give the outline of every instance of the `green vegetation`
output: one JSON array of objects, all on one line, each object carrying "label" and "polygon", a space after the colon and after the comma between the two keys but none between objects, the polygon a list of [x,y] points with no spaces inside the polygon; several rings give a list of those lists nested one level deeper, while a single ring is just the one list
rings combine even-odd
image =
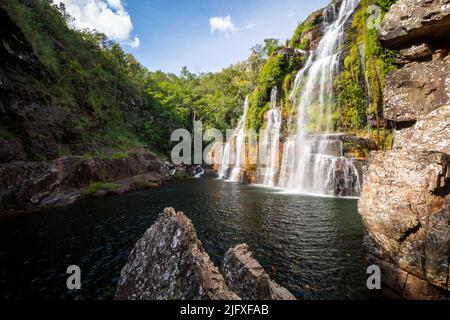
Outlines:
[{"label": "green vegetation", "polygon": [[91,196],[99,191],[103,190],[109,192],[117,192],[120,186],[118,184],[110,182],[94,182],[89,185],[89,186],[82,190],[81,194],[85,197]]},{"label": "green vegetation", "polygon": [[31,46],[41,65],[43,76],[22,75],[21,82],[25,90],[42,99],[45,104],[58,106],[64,110],[68,128],[76,128],[81,133],[80,142],[95,150],[98,146],[106,148],[112,147],[127,149],[145,143],[155,147],[160,146],[152,141],[140,141],[138,135],[145,122],[152,115],[155,121],[162,121],[144,93],[144,81],[148,71],[138,63],[133,56],[124,52],[118,44],[108,40],[105,35],[94,32],[71,30],[67,24],[72,18],[66,13],[64,5],[55,6],[50,0],[23,0],[21,1],[8,1],[1,5],[20,29]]},{"label": "green vegetation", "polygon": [[298,49],[305,50],[309,49],[310,39],[304,36],[315,27],[317,22],[315,21],[305,21],[305,22],[299,25],[295,31],[293,36],[290,41],[289,39],[288,46],[290,47]]},{"label": "green vegetation", "polygon": [[373,0],[373,4],[379,7],[382,11],[382,16],[384,16],[384,15],[397,0]]},{"label": "green vegetation", "polygon": [[[247,127],[249,128],[260,129],[263,123],[263,118],[265,113],[269,107],[271,89],[275,87],[282,88],[289,87],[293,77],[292,77],[300,68],[303,61],[303,57],[292,50],[286,49],[281,49],[273,54],[267,61],[262,68],[257,80],[257,84],[255,89],[249,97],[249,107],[247,119]],[[287,91],[282,90],[281,95],[282,100],[286,97]]]},{"label": "green vegetation", "polygon": [[[234,126],[241,113],[245,97],[255,86],[261,67],[280,46],[278,39],[266,39],[262,45],[255,46],[249,59],[216,73],[193,74],[184,68],[179,75],[165,73],[160,71],[149,72],[130,54],[125,53],[120,46],[107,38],[103,33],[74,30],[67,26],[72,19],[67,13],[63,4],[55,5],[51,0],[22,0],[8,2],[0,5],[0,9],[4,9],[20,29],[31,46],[42,67],[42,77],[23,74],[20,82],[26,91],[34,93],[34,99],[41,98],[46,105],[54,105],[64,109],[67,128],[80,134],[76,144],[71,143],[68,152],[76,153],[104,154],[113,149],[127,150],[145,146],[160,154],[166,153],[171,149],[170,135],[174,129],[181,128],[192,129],[195,120],[202,120],[205,127],[209,128],[228,129]],[[21,127],[13,132],[24,132]],[[2,136],[11,136],[2,132]],[[76,146],[83,146],[80,151]],[[61,146],[66,142],[60,140]]]},{"label": "green vegetation", "polygon": [[369,18],[368,9],[370,5],[378,5],[382,10],[383,15],[395,1],[393,0],[362,0],[359,8],[355,13],[351,28],[346,32],[348,53],[344,59],[344,69],[341,73],[337,86],[338,93],[336,112],[336,126],[341,130],[349,131],[353,130],[362,129],[367,126],[367,119],[374,119],[377,127],[377,139],[381,143],[378,145],[384,145],[383,139],[380,139],[380,129],[385,125],[381,123],[383,108],[383,101],[384,79],[388,72],[394,68],[393,63],[395,52],[382,48],[379,43],[377,37],[377,30],[374,28],[368,28],[367,22]]},{"label": "green vegetation", "polygon": [[348,141],[344,143],[344,148],[348,150],[351,154],[352,152],[354,156],[358,158],[366,158],[369,156],[370,150],[364,147],[360,144],[355,143]]},{"label": "green vegetation", "polygon": [[127,159],[128,157],[128,153],[124,152],[120,152],[113,154],[112,158],[115,159],[121,160],[122,159]]},{"label": "green vegetation", "polygon": [[[370,5],[377,5],[382,9],[382,17],[396,0],[362,0],[359,7],[355,12],[352,24],[346,33],[346,42],[342,48],[344,53],[342,71],[335,84],[336,98],[331,102],[333,110],[332,119],[336,130],[363,135],[367,134],[368,119],[374,120],[378,128],[372,133],[372,137],[377,141],[380,148],[389,146],[389,134],[385,132],[382,120],[384,80],[388,72],[394,68],[393,63],[395,52],[382,48],[377,40],[377,30],[368,28],[367,23],[369,16],[368,9]],[[250,96],[250,105],[247,122],[247,127],[258,129],[263,126],[264,115],[269,106],[270,91],[274,86],[278,86],[284,118],[295,115],[295,109],[288,97],[293,87],[293,82],[302,62],[294,52],[286,49],[277,49],[268,59],[257,80],[256,86]],[[310,49],[311,32],[321,20],[321,10],[314,13],[304,22],[297,27],[292,38],[287,43],[288,47],[302,50]],[[311,105],[308,109],[309,118],[318,120],[319,108]],[[290,130],[285,123],[284,133]],[[307,131],[315,129],[307,128]],[[318,123],[313,126],[322,125]]]},{"label": "green vegetation", "polygon": [[10,139],[15,138],[15,134],[3,128],[0,128],[0,139]]},{"label": "green vegetation", "polygon": [[[124,52],[121,47],[100,33],[74,30],[68,27],[71,17],[66,13],[64,5],[55,6],[51,0],[21,0],[7,2],[1,5],[21,30],[38,58],[43,70],[41,77],[23,74],[21,82],[26,90],[40,96],[47,104],[62,107],[65,113],[65,125],[80,134],[76,143],[66,144],[62,141],[61,153],[68,154],[72,153],[85,154],[82,158],[89,159],[93,155],[106,155],[110,149],[120,150],[111,157],[118,159],[126,159],[128,150],[145,146],[159,154],[166,154],[171,148],[170,135],[174,129],[181,128],[192,129],[194,121],[202,120],[204,127],[224,130],[235,127],[241,114],[245,97],[249,95],[249,108],[246,126],[258,130],[263,126],[264,115],[268,108],[272,88],[277,86],[284,118],[295,115],[295,109],[288,97],[291,91],[296,74],[304,61],[304,56],[296,49],[309,50],[315,29],[322,20],[322,11],[315,12],[295,30],[293,37],[283,47],[277,39],[266,39],[263,43],[252,48],[252,53],[247,60],[224,69],[220,72],[195,74],[183,67],[179,75],[158,71],[149,72],[131,55]],[[388,143],[388,134],[381,133],[382,94],[385,74],[392,68],[394,52],[381,48],[377,40],[376,30],[368,29],[366,24],[368,7],[372,4],[378,5],[385,12],[395,0],[362,0],[351,27],[346,36],[344,67],[336,84],[337,96],[333,106],[336,130],[357,131],[366,127],[368,118],[377,119],[377,139],[383,145]],[[12,138],[11,132],[21,132],[20,128],[0,131],[0,137]],[[313,105],[309,110],[313,118],[316,111]]]}]

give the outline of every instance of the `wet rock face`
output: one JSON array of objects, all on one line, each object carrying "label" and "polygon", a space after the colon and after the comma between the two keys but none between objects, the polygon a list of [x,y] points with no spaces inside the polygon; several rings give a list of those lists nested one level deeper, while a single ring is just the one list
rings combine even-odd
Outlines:
[{"label": "wet rock face", "polygon": [[259,299],[288,300],[295,299],[293,295],[272,281],[249,251],[247,245],[241,245],[229,250],[224,259],[223,274],[213,264],[198,239],[192,222],[181,212],[177,212],[172,208],[166,208],[157,221],[136,244],[121,274],[116,293],[115,298],[122,300],[222,300]]},{"label": "wet rock face", "polygon": [[247,244],[242,244],[228,251],[225,256],[222,268],[222,272],[225,278],[226,284],[244,300],[295,300],[295,297],[286,289],[273,282],[260,264],[253,257]]},{"label": "wet rock face", "polygon": [[160,216],[158,220],[144,235],[136,244],[129,258],[128,262],[122,271],[116,294],[116,299],[131,300],[233,300],[240,298],[228,288],[218,269],[214,266],[197,237],[191,221],[182,213],[176,213],[173,208],[167,208]]},{"label": "wet rock face", "polygon": [[404,47],[427,38],[444,38],[450,36],[450,0],[398,0],[391,8],[384,18],[379,35],[380,41],[387,47],[395,48]]},{"label": "wet rock face", "polygon": [[380,266],[382,272],[383,294],[387,297],[410,299],[448,299],[450,282],[449,256],[450,252],[450,80],[450,44],[448,40],[450,21],[450,0],[399,0],[385,17],[379,39],[387,46],[400,49],[400,66],[387,77],[385,91],[385,118],[394,124],[394,151],[371,153],[365,174],[362,194],[359,204],[359,210],[366,230],[364,243],[368,254],[368,263]]}]

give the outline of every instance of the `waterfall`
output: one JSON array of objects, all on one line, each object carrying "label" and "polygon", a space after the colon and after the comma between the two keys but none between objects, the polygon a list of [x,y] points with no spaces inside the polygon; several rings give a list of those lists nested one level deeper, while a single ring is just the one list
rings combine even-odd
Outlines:
[{"label": "waterfall", "polygon": [[296,137],[288,137],[284,143],[280,173],[279,186],[285,189],[293,189],[293,180],[294,176],[293,172],[295,156],[295,143]]},{"label": "waterfall", "polygon": [[278,94],[276,86],[272,90],[271,95],[270,108],[267,113],[267,126],[262,136],[262,141],[261,145],[264,153],[263,156],[265,167],[262,184],[271,187],[276,186],[276,177],[279,166],[279,145],[282,121],[281,110],[277,106],[277,96]]},{"label": "waterfall", "polygon": [[329,133],[333,131],[332,124],[333,86],[339,71],[340,51],[344,41],[345,24],[351,16],[358,5],[360,0],[343,0],[339,8],[334,3],[324,10],[323,14],[324,26],[324,34],[316,50],[310,53],[306,64],[297,74],[293,91],[290,96],[297,109],[296,138],[289,138],[284,145],[282,165],[280,172],[280,187],[302,192],[325,195],[359,195],[359,178],[355,167],[350,159],[343,157],[343,147],[338,135]]},{"label": "waterfall", "polygon": [[221,179],[225,179],[228,175],[229,168],[231,157],[231,141],[227,141],[224,147],[220,157],[221,161],[219,169],[219,178]]},{"label": "waterfall", "polygon": [[[246,119],[248,108],[248,97],[246,97],[244,105],[244,111],[242,116],[239,122],[237,127],[231,137],[226,143],[222,154],[221,165],[219,171],[219,178],[224,179],[228,178],[227,181],[238,182],[240,178],[240,174],[242,170],[242,167],[245,163],[245,133]],[[231,167],[231,172],[228,176],[230,169],[231,162],[235,163],[232,169]]]}]

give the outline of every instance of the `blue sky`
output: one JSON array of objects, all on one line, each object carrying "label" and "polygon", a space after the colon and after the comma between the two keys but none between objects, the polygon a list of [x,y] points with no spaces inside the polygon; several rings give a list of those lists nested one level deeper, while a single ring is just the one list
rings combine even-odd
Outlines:
[{"label": "blue sky", "polygon": [[[216,71],[247,58],[253,45],[260,43],[266,38],[274,37],[284,40],[292,36],[296,26],[311,13],[327,4],[330,0],[156,0],[144,1],[132,0],[59,0],[66,3],[68,10],[75,18],[75,26],[94,28],[105,33],[123,44],[125,50],[135,55],[138,60],[149,69],[178,73],[184,65],[194,72]],[[215,28],[212,33],[212,24]]]}]

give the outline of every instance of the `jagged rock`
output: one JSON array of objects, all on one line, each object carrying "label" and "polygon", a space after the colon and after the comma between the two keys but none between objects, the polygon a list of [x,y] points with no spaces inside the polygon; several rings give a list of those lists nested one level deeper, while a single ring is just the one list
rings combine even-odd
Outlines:
[{"label": "jagged rock", "polygon": [[295,300],[294,296],[286,289],[273,282],[261,266],[252,256],[247,245],[241,244],[229,250],[225,256],[222,271],[224,275],[213,264],[198,239],[192,222],[181,212],[177,212],[172,208],[167,208],[160,215],[157,221],[136,244],[126,264],[122,270],[115,297],[121,300],[237,300],[243,299],[250,300]]},{"label": "jagged rock", "polygon": [[430,57],[433,53],[433,48],[427,43],[423,43],[419,45],[414,45],[411,47],[406,49],[400,50],[400,55],[407,60],[418,60],[422,59],[426,57]]},{"label": "jagged rock", "polygon": [[252,256],[252,252],[250,252],[247,244],[241,244],[227,251],[225,256],[222,268],[222,272],[228,287],[239,295],[243,300],[295,300],[295,297],[286,289],[272,281],[261,265]]},{"label": "jagged rock", "polygon": [[450,0],[398,0],[391,8],[389,12],[384,17],[379,35],[380,40],[386,47],[397,48],[406,47],[413,43],[417,43],[425,39],[440,38],[450,37]]},{"label": "jagged rock", "polygon": [[413,126],[395,131],[394,149],[405,149],[424,150],[445,152],[445,153],[450,154],[450,105],[441,107],[431,112],[425,116],[419,116],[416,123]]},{"label": "jagged rock", "polygon": [[388,267],[380,265],[384,274],[388,273],[390,269],[395,268],[407,273],[408,278],[413,279],[418,278],[428,284],[416,285],[420,281],[415,281],[408,286],[404,283],[394,283],[382,277],[382,281],[391,288],[399,290],[403,298],[410,298],[421,299],[425,297],[435,298],[439,288],[444,290],[448,290],[449,272],[448,252],[450,241],[450,156],[439,152],[403,150],[383,152],[375,152],[370,155],[361,198],[359,202],[359,209],[366,230],[364,242],[367,250],[372,256],[387,263],[396,265]]},{"label": "jagged rock", "polygon": [[450,54],[438,51],[433,56],[432,60],[419,63],[414,63],[408,64],[390,74],[386,80],[384,99],[385,111],[384,109],[385,118],[395,122],[410,122],[428,116],[429,113],[439,108],[450,104]]},{"label": "jagged rock", "polygon": [[116,299],[147,300],[231,300],[240,298],[228,288],[223,277],[211,261],[197,237],[194,227],[189,219],[182,213],[176,213],[173,208],[166,208],[157,221],[136,244],[129,258],[128,262],[122,270],[116,294]]}]

